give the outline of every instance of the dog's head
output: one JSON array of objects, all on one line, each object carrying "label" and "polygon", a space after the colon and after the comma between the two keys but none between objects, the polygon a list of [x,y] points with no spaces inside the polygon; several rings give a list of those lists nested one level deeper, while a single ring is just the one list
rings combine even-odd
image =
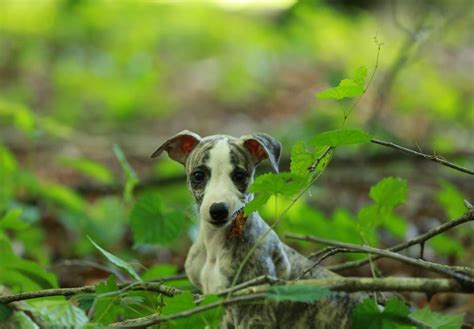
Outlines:
[{"label": "dog's head", "polygon": [[271,136],[261,133],[243,136],[239,138],[223,135],[215,135],[203,138],[191,131],[183,131],[168,140],[153,153],[152,157],[156,157],[165,150],[172,159],[185,165],[187,176],[188,185],[193,194],[199,209],[201,219],[219,227],[225,226],[232,222],[244,206],[247,199],[247,189],[251,182],[257,165],[263,160],[268,159],[274,170],[278,172],[278,164],[281,148],[281,144]]}]

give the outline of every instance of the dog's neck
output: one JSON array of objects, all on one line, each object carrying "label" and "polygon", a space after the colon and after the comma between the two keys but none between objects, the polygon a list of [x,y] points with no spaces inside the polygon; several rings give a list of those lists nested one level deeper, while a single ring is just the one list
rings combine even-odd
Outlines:
[{"label": "dog's neck", "polygon": [[[229,231],[232,224],[226,227],[217,227],[211,224],[204,220],[200,219],[199,231],[197,239],[201,241],[207,251],[214,251],[223,248],[225,242],[229,239],[239,239],[239,237],[229,237]],[[251,231],[256,219],[259,215],[255,213],[253,213],[248,216],[242,234],[243,239],[247,234],[245,233]]]}]

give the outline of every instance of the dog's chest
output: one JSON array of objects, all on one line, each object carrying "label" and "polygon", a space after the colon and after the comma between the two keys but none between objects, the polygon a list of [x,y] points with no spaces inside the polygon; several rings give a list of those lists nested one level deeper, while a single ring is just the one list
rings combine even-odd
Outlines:
[{"label": "dog's chest", "polygon": [[201,271],[200,276],[200,280],[202,287],[204,293],[215,293],[226,288],[229,283],[229,279],[223,273],[222,269],[229,266],[228,261],[224,258],[218,256],[211,253],[206,259]]}]

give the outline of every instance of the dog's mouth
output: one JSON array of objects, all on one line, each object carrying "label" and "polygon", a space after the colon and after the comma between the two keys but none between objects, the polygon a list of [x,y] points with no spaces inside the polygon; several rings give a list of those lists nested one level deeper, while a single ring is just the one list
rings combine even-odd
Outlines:
[{"label": "dog's mouth", "polygon": [[225,225],[229,223],[233,223],[237,217],[238,218],[239,216],[243,216],[243,213],[244,207],[241,207],[230,215],[231,216],[228,216],[226,220],[217,221],[211,220],[211,223],[216,226],[219,227],[225,226]]}]

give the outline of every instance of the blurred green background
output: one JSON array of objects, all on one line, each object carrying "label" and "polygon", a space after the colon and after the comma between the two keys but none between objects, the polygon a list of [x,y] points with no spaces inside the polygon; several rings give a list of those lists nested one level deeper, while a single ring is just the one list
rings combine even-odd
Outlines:
[{"label": "blurred green background", "polygon": [[[156,162],[148,157],[164,139],[186,128],[204,136],[221,132],[238,136],[257,131],[267,132],[282,140],[284,151],[281,168],[288,170],[290,149],[297,140],[305,140],[320,132],[339,128],[343,120],[343,110],[349,103],[315,99],[314,95],[350,76],[356,67],[367,66],[370,76],[375,68],[378,43],[382,43],[375,75],[368,90],[346,123],[348,127],[363,129],[377,137],[432,154],[436,154],[466,167],[474,168],[474,13],[472,1],[343,1],[161,1],[3,0],[0,4],[0,215],[19,208],[19,219],[28,229],[8,228],[4,232],[17,256],[37,262],[56,274],[62,287],[94,282],[107,274],[98,269],[66,263],[72,259],[103,262],[86,236],[126,259],[134,259],[138,269],[164,263],[174,265],[179,272],[195,231],[193,203],[184,185],[184,170],[164,156]],[[474,202],[474,180],[466,174],[373,145],[338,149],[333,160],[304,203],[297,204],[277,228],[277,232],[303,232],[351,241],[357,211],[370,203],[369,187],[386,176],[398,176],[408,181],[407,202],[396,211],[404,224],[380,234],[380,245],[390,245],[409,238],[464,212],[463,198]],[[132,185],[136,175],[135,196],[144,192],[158,192],[165,208],[182,210],[177,238],[153,244],[136,244],[129,227],[129,213],[135,197],[122,191],[126,180]],[[428,256],[446,264],[473,264],[472,224],[431,245]],[[406,273],[414,270],[388,261],[384,268],[387,272]],[[453,296],[447,301],[440,297],[438,307],[459,306]],[[117,157],[125,156],[131,167],[124,171]],[[272,207],[263,211],[268,222],[274,219]],[[315,251],[316,246],[301,245],[303,252]],[[354,273],[368,274],[368,268]]]}]

